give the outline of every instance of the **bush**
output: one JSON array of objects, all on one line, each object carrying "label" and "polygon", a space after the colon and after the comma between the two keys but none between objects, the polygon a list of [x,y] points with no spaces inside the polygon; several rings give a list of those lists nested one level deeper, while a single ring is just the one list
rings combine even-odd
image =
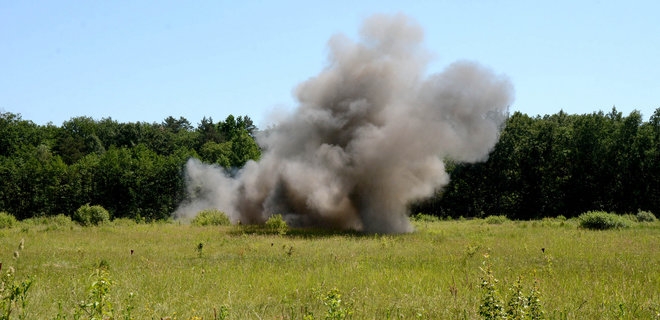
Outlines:
[{"label": "bush", "polygon": [[286,222],[280,214],[274,214],[276,215],[271,215],[265,223],[266,228],[270,231],[272,231],[282,235],[286,234],[288,230],[288,226]]},{"label": "bush", "polygon": [[229,219],[225,213],[217,209],[207,209],[200,211],[197,215],[191,222],[192,225],[201,226],[221,226],[230,225],[231,223]]},{"label": "bush", "polygon": [[94,226],[109,222],[110,218],[109,212],[106,209],[99,205],[90,206],[89,204],[86,204],[77,209],[73,216],[73,220],[74,220],[83,226]]},{"label": "bush", "polygon": [[428,214],[418,213],[411,216],[411,219],[416,222],[436,222],[441,220],[436,216],[430,215]]},{"label": "bush", "polygon": [[18,223],[17,222],[16,218],[12,215],[6,212],[0,212],[0,229],[6,228],[10,228],[16,225]]},{"label": "bush", "polygon": [[503,215],[498,215],[496,216],[489,216],[484,219],[487,224],[502,224],[510,220],[505,216]]},{"label": "bush", "polygon": [[599,230],[614,229],[625,228],[630,226],[630,221],[622,217],[615,214],[602,211],[589,211],[578,216],[579,226],[586,229]]},{"label": "bush", "polygon": [[641,210],[636,214],[636,218],[638,222],[653,222],[657,221],[657,219],[655,215],[652,212],[648,211],[641,211]]}]

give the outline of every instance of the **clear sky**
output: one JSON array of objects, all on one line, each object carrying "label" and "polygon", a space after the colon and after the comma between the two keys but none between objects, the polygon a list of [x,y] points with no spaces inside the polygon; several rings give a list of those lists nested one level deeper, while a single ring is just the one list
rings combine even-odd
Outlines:
[{"label": "clear sky", "polygon": [[40,124],[51,122],[57,125],[75,116],[90,116],[98,120],[107,117],[123,122],[160,122],[168,116],[185,117],[195,126],[205,115],[218,121],[230,114],[250,116],[260,128],[270,124],[270,114],[295,109],[294,88],[323,69],[327,60],[327,41],[333,34],[342,33],[355,40],[363,19],[375,13],[403,13],[416,20],[425,30],[425,45],[435,56],[428,73],[440,72],[448,64],[457,60],[474,60],[510,78],[515,87],[516,99],[510,110],[535,115],[553,114],[562,109],[569,114],[582,114],[601,110],[608,112],[614,106],[625,114],[637,108],[646,120],[660,104],[660,1],[595,1],[502,1],[498,0],[378,1],[337,0],[329,1],[64,1],[0,1],[0,112],[20,113],[24,119]]}]

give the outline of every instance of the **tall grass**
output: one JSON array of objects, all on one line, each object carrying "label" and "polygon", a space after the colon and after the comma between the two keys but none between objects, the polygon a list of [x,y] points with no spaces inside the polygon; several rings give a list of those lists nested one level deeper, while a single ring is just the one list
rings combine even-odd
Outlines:
[{"label": "tall grass", "polygon": [[[478,319],[482,295],[480,284],[485,257],[498,280],[503,301],[510,301],[509,288],[514,287],[521,277],[537,287],[547,319],[593,319],[597,318],[652,319],[660,317],[660,274],[656,271],[660,261],[660,222],[646,223],[619,230],[595,231],[577,228],[577,222],[569,220],[521,222],[517,221],[490,225],[482,220],[416,222],[419,231],[402,235],[368,235],[292,229],[284,235],[278,233],[242,232],[242,226],[197,227],[177,224],[123,224],[84,228],[0,228],[0,261],[14,265],[17,279],[34,279],[28,295],[27,318],[51,319],[59,313],[71,318],[77,304],[88,299],[91,274],[101,263],[112,278],[112,288],[107,297],[117,311],[131,306],[134,319],[165,318],[189,319],[195,316],[213,320],[222,310],[228,319],[300,319],[312,315],[319,319],[338,310],[345,310],[354,319],[420,318],[425,319]],[[25,244],[18,261],[11,256],[22,238]],[[340,295],[343,309],[328,309]],[[198,252],[198,244],[203,244],[203,255]]]}]

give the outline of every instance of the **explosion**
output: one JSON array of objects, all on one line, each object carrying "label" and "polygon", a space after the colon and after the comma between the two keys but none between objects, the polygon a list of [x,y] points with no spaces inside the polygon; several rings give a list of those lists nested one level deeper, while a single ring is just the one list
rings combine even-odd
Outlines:
[{"label": "explosion", "polygon": [[404,233],[412,230],[408,217],[407,206],[410,202],[430,196],[449,182],[443,160],[472,162],[484,160],[497,141],[501,127],[513,98],[513,87],[509,80],[474,62],[461,61],[450,64],[440,73],[425,75],[431,54],[422,47],[423,31],[415,22],[402,14],[392,16],[377,15],[365,20],[360,33],[360,40],[355,42],[342,35],[335,35],[330,39],[328,65],[316,76],[300,84],[295,91],[299,105],[295,111],[256,139],[264,151],[259,162],[249,162],[231,177],[223,169],[191,159],[185,167],[190,199],[177,210],[176,217],[186,217],[210,206],[224,211],[232,221],[246,224],[263,222],[273,214],[281,214],[291,226],[314,226],[358,230],[370,233]]}]

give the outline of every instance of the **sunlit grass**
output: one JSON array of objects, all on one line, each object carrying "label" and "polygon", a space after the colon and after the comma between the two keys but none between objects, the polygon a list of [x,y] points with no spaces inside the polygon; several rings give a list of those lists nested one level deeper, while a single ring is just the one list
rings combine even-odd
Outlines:
[{"label": "sunlit grass", "polygon": [[[307,312],[321,319],[326,309],[321,299],[330,289],[337,288],[356,319],[414,318],[431,319],[477,319],[481,295],[479,283],[485,253],[503,292],[521,275],[526,286],[537,278],[546,315],[552,319],[622,318],[627,319],[653,319],[660,310],[660,223],[643,223],[623,230],[593,231],[579,229],[575,221],[548,220],[527,222],[507,221],[500,224],[489,224],[482,220],[461,221],[418,222],[416,233],[400,235],[364,235],[348,232],[333,232],[313,230],[289,230],[286,235],[262,233],[234,226],[202,227],[174,224],[133,224],[129,222],[84,228],[71,224],[53,228],[45,224],[20,224],[13,228],[0,230],[0,261],[16,268],[18,278],[33,276],[35,281],[28,295],[29,319],[53,319],[58,313],[58,303],[69,318],[77,303],[86,298],[92,272],[103,260],[114,282],[110,296],[116,315],[126,308],[128,295],[134,293],[133,314],[136,319],[159,319],[167,316],[185,319],[197,316],[213,320],[215,307],[228,306],[230,319],[302,319]],[[23,238],[25,246],[17,260],[11,256]]]}]

